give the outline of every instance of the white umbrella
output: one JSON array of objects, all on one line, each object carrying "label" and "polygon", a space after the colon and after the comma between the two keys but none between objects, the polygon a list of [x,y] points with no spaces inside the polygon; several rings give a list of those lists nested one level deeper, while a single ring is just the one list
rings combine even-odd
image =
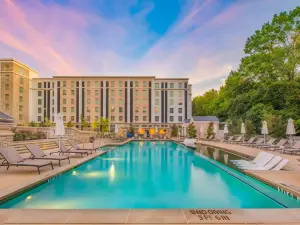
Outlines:
[{"label": "white umbrella", "polygon": [[155,126],[155,133],[158,133],[158,128],[159,127]]},{"label": "white umbrella", "polygon": [[202,137],[203,131],[203,126],[201,124],[200,127],[199,131],[200,137]]},{"label": "white umbrella", "polygon": [[65,130],[63,121],[63,117],[61,113],[58,113],[55,118],[56,127],[55,128],[55,136],[58,136],[59,140],[59,150],[60,148],[60,142],[61,136],[65,135]]},{"label": "white umbrella", "polygon": [[224,132],[223,130],[224,134],[228,134],[229,133],[228,126],[229,125],[225,124],[224,128]]},{"label": "white umbrella", "polygon": [[294,123],[293,119],[290,118],[288,121],[288,126],[287,127],[286,134],[291,136],[296,134],[295,127],[294,128]]},{"label": "white umbrella", "polygon": [[117,123],[116,125],[115,123],[115,133],[117,134],[119,130],[118,127]]},{"label": "white umbrella", "polygon": [[265,136],[269,133],[268,132],[267,122],[265,121],[263,121],[263,124],[261,132],[264,136],[264,144],[266,140]]},{"label": "white umbrella", "polygon": [[244,136],[246,132],[245,125],[243,122],[241,125],[241,134],[243,135],[243,139],[244,141]]}]

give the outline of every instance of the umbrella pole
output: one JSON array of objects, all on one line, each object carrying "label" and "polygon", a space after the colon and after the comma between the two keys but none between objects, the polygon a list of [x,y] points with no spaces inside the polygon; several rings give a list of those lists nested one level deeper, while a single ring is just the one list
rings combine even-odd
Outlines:
[{"label": "umbrella pole", "polygon": [[264,145],[266,142],[265,133],[264,136]]}]

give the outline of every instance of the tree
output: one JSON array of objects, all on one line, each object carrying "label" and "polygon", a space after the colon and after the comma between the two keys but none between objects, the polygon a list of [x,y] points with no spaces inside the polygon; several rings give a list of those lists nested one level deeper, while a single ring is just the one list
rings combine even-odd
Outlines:
[{"label": "tree", "polygon": [[108,118],[106,118],[102,117],[100,120],[100,125],[101,123],[100,127],[100,131],[103,132],[109,132],[110,129],[109,128],[110,122]]},{"label": "tree", "polygon": [[46,116],[45,118],[45,122],[44,123],[45,127],[51,127],[52,123]]},{"label": "tree", "polygon": [[31,121],[31,123],[30,121],[28,125],[31,127],[36,127],[37,125],[37,123],[33,121]]},{"label": "tree", "polygon": [[81,118],[81,130],[83,130],[83,128],[88,127],[89,127],[89,124],[83,116],[81,114],[80,120]]},{"label": "tree", "polygon": [[134,134],[132,133],[134,133],[134,129],[131,123],[129,126],[128,133]]},{"label": "tree", "polygon": [[75,124],[71,121],[68,121],[66,124],[67,129],[68,128],[72,128],[74,125]]},{"label": "tree", "polygon": [[91,125],[92,130],[95,131],[100,125],[100,121],[99,121],[96,119],[95,118]]},{"label": "tree", "polygon": [[177,125],[175,124],[174,123],[171,127],[171,136],[173,137],[177,137],[178,135],[178,131],[179,129]]},{"label": "tree", "polygon": [[187,128],[188,139],[189,138],[196,138],[196,133],[197,133],[194,123],[190,123]]},{"label": "tree", "polygon": [[213,122],[210,122],[208,127],[206,131],[207,138],[211,136],[211,135],[215,135],[214,130],[214,126]]}]

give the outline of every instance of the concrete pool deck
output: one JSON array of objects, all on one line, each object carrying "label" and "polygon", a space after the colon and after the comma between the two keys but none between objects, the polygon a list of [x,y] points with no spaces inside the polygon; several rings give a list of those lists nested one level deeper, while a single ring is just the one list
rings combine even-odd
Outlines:
[{"label": "concrete pool deck", "polygon": [[[72,209],[68,210],[62,209],[0,209],[0,224],[125,224],[129,223],[134,224],[300,224],[300,209],[165,209],[151,209],[147,210],[129,209],[120,210],[90,209]],[[55,166],[54,170],[43,168],[40,176],[34,168],[23,168],[12,167],[7,171],[5,167],[0,167],[0,199],[32,186],[77,166],[85,162],[102,154],[103,153],[99,152],[84,158],[70,157],[71,164],[63,163],[62,167]],[[287,177],[286,171],[276,171],[275,175],[264,173],[252,173],[267,178],[271,177],[278,178],[279,173],[286,174],[279,177]],[[108,143],[114,145],[120,145],[127,142]],[[299,181],[294,181],[294,185],[300,183],[299,175],[297,175]],[[293,177],[285,178],[285,180],[289,179],[293,180]],[[225,148],[219,145],[214,147]],[[255,152],[250,155],[255,157]],[[209,142],[213,148],[213,142]]]}]

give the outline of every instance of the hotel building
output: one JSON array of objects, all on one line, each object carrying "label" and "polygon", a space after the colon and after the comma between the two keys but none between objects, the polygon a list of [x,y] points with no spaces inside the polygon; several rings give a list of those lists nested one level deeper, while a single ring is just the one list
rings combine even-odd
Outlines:
[{"label": "hotel building", "polygon": [[[146,127],[158,124],[163,127],[173,124],[181,124],[186,119],[190,119],[192,114],[191,107],[191,86],[188,82],[188,78],[157,78],[153,76],[55,76],[51,78],[39,78],[35,71],[14,60],[0,60],[1,66],[1,97],[5,99],[3,102],[1,98],[1,111],[2,111],[14,117],[17,123],[27,123],[31,121],[39,122],[43,121],[46,117],[53,121],[55,113],[62,113],[65,122],[71,121],[78,124],[80,123],[80,118],[84,117],[87,121],[91,122],[102,117],[109,118],[111,124],[127,125],[131,123],[135,125],[140,125]],[[21,71],[20,67],[24,68],[21,74],[13,71]],[[7,69],[13,67],[17,65],[16,69]],[[22,95],[24,100],[20,103],[21,97]],[[9,74],[9,79],[5,78]]]}]

